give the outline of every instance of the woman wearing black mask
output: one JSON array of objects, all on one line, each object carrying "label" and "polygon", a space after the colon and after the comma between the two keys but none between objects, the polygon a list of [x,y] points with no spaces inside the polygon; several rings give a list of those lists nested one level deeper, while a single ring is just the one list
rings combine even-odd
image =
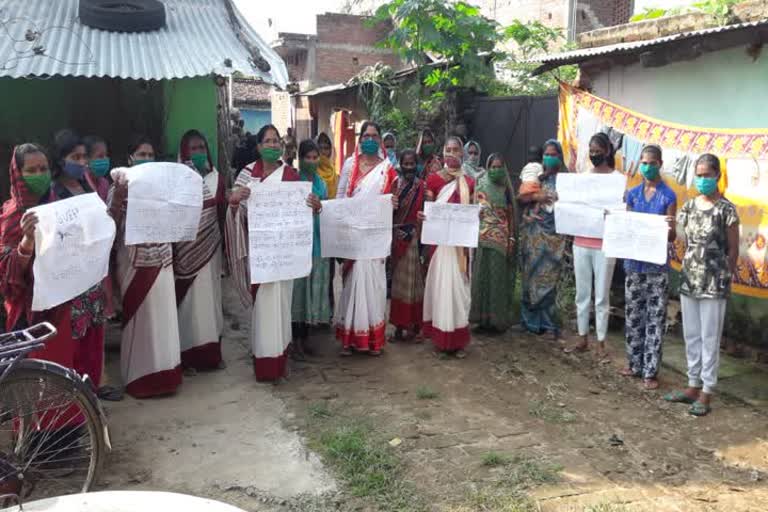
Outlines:
[{"label": "woman wearing black mask", "polygon": [[[400,173],[393,185],[393,193],[399,197],[398,206],[394,213],[394,228],[391,258],[393,273],[390,312],[390,323],[396,327],[394,340],[413,340],[419,335],[423,314],[424,276],[420,260],[420,239],[418,226],[418,212],[423,210],[425,182],[417,177],[418,156],[414,149],[407,149],[400,154]],[[404,330],[408,332],[407,337],[403,337]]]},{"label": "woman wearing black mask", "polygon": [[[597,354],[600,359],[606,358],[605,338],[607,334],[610,306],[610,287],[615,265],[615,258],[607,258],[602,250],[602,239],[575,236],[573,244],[574,270],[575,274],[577,317],[579,340],[575,345],[566,348],[565,352],[584,351],[588,349],[588,340],[591,296],[593,284],[595,289],[595,323],[597,343]],[[603,133],[597,133],[591,138],[589,146],[590,161],[594,167],[592,173],[606,174],[619,173],[615,169],[615,150],[608,136]]]}]

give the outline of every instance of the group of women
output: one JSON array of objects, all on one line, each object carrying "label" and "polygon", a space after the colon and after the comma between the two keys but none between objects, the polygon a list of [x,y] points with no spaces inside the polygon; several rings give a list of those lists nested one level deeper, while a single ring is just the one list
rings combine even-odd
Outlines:
[{"label": "group of women", "polygon": [[[250,339],[256,379],[270,382],[285,376],[289,354],[301,359],[314,351],[308,342],[310,326],[333,323],[345,357],[355,352],[381,355],[387,322],[396,327],[391,341],[432,341],[438,353],[464,358],[472,323],[480,331],[505,332],[512,324],[517,267],[521,273],[520,323],[528,332],[560,339],[557,297],[569,240],[555,231],[554,208],[557,173],[567,172],[560,143],[552,139],[530,154],[523,185],[515,192],[503,157],[495,152],[481,166],[481,145],[449,136],[439,151],[433,132],[424,129],[415,148],[397,152],[395,135],[382,133],[376,122],[363,123],[356,148],[338,173],[334,167],[332,142],[326,134],[299,143],[297,170],[284,161],[284,143],[277,128],[268,124],[257,133],[254,161],[239,171],[231,191],[213,164],[207,140],[195,129],[182,136],[177,157],[203,176],[203,209],[196,241],[167,244],[124,245],[127,186],[123,171],[111,169],[107,144],[99,137],[82,138],[68,129],[57,134],[50,160],[42,147],[26,143],[15,148],[10,168],[12,198],[5,204],[0,222],[0,291],[4,297],[8,329],[16,329],[45,319],[57,326],[58,336],[34,356],[54,361],[89,375],[95,384],[102,384],[104,322],[119,309],[122,323],[121,367],[128,394],[145,397],[172,393],[180,386],[184,373],[223,367],[221,336],[223,328],[221,275],[228,270],[239,296],[251,315]],[[738,219],[734,206],[718,192],[719,162],[713,155],[702,155],[696,168],[698,197],[687,202],[676,217],[687,241],[681,284],[683,320],[689,367],[689,387],[666,396],[669,401],[691,403],[691,414],[707,414],[717,378],[719,340],[738,249]],[[94,191],[104,199],[118,228],[110,276],[80,296],[47,312],[31,312],[36,217],[30,207]],[[246,202],[254,182],[307,181],[313,185],[305,202],[315,215],[312,271],[306,278],[252,285],[249,278]],[[324,199],[379,196],[392,193],[394,234],[391,255],[391,286],[388,291],[385,259],[327,260],[320,253],[319,216]],[[625,260],[627,365],[622,374],[643,379],[647,389],[656,389],[668,295],[668,266]],[[603,255],[602,240],[576,237],[573,246],[579,340],[564,348],[568,353],[589,350],[590,299],[594,288],[597,353],[604,358],[614,260]],[[480,205],[480,234],[477,249],[420,245],[420,234],[426,201]],[[668,216],[671,241],[675,236],[676,196],[661,180],[662,152],[656,145],[644,148],[640,168],[644,183],[628,192],[626,202],[629,210]],[[605,134],[596,134],[590,142],[590,159],[595,173],[615,173],[614,146]],[[128,149],[128,166],[154,161],[157,148],[143,136]],[[336,301],[331,288],[334,274],[341,274],[342,289]],[[110,399],[116,391],[104,386],[99,395]]]}]

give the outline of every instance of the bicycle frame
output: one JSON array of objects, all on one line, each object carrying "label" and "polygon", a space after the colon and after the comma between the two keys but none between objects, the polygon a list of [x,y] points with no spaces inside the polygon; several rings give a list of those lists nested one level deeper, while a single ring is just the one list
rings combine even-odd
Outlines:
[{"label": "bicycle frame", "polygon": [[57,330],[53,325],[47,322],[43,322],[21,330],[13,331],[0,335],[0,383],[19,363],[28,354],[33,351],[44,347],[45,341],[56,334]]}]

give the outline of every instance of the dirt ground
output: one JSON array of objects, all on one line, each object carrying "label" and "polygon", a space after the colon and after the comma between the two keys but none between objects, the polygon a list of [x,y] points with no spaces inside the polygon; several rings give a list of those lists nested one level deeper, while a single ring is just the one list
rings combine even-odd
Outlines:
[{"label": "dirt ground", "polygon": [[[393,439],[391,450],[405,462],[403,479],[413,485],[431,511],[457,510],[470,494],[497,480],[499,469],[483,463],[491,452],[506,457],[524,457],[560,467],[558,480],[528,490],[542,511],[768,511],[768,440],[766,414],[730,399],[717,399],[709,418],[689,417],[684,406],[661,402],[660,394],[684,382],[682,376],[665,371],[660,392],[644,392],[636,382],[616,375],[623,359],[617,352],[613,365],[597,365],[589,355],[565,355],[550,341],[512,332],[500,337],[473,336],[469,356],[463,360],[436,358],[428,345],[390,344],[382,357],[339,358],[330,329],[314,333],[312,343],[321,353],[307,362],[293,364],[289,379],[277,386],[257,384],[251,378],[245,335],[249,321],[231,298],[227,300],[226,371],[189,378],[178,395],[160,400],[128,401],[108,406],[116,448],[106,472],[104,487],[112,489],[158,489],[185,492],[229,502],[249,510],[332,510],[343,508],[347,497],[315,454],[308,450],[302,436],[311,437],[312,411],[320,407],[349,418],[364,418],[383,439]],[[354,509],[377,511],[379,507],[356,499]],[[255,452],[248,444],[265,444]],[[290,466],[281,479],[274,476]],[[271,456],[254,455],[266,449]]]}]

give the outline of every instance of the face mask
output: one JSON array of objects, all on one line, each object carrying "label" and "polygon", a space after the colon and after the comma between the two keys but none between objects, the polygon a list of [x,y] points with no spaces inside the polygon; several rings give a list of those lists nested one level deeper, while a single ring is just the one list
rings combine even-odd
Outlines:
[{"label": "face mask", "polygon": [[51,178],[50,174],[46,172],[45,174],[39,174],[27,176],[23,176],[24,183],[29,192],[38,197],[42,196],[45,192],[49,190],[51,182]]},{"label": "face mask", "polygon": [[644,178],[651,181],[656,179],[659,175],[660,166],[646,163],[641,163],[639,167],[640,172]]},{"label": "face mask", "polygon": [[427,156],[431,156],[434,152],[434,144],[423,144],[422,147],[423,154]]},{"label": "face mask", "polygon": [[366,139],[362,141],[361,146],[362,152],[367,155],[376,155],[379,149],[379,145],[377,141],[373,139]]},{"label": "face mask", "polygon": [[495,183],[499,183],[503,182],[507,174],[505,168],[491,168],[488,172],[489,177],[491,181]]},{"label": "face mask", "polygon": [[260,152],[262,158],[265,162],[270,163],[275,163],[280,160],[281,156],[281,150],[277,148],[263,148]]},{"label": "face mask", "polygon": [[151,163],[155,161],[152,159],[134,159],[132,165],[135,166],[147,163]]},{"label": "face mask", "polygon": [[102,158],[98,159],[92,159],[89,164],[89,167],[94,174],[99,177],[105,177],[109,171],[111,163],[109,158]]},{"label": "face mask", "polygon": [[712,194],[716,191],[717,187],[717,183],[718,179],[709,177],[698,177],[698,175],[695,179],[695,185],[697,190],[702,194],[708,196]]},{"label": "face mask", "polygon": [[301,171],[306,173],[313,174],[316,172],[318,167],[318,163],[315,162],[301,161],[299,165]]},{"label": "face mask", "polygon": [[79,180],[83,177],[86,167],[78,163],[71,161],[65,161],[62,169],[65,174],[72,179]]},{"label": "face mask", "polygon": [[393,149],[388,149],[387,151],[388,159],[389,159],[391,163],[395,164],[397,159],[396,155],[396,151]]},{"label": "face mask", "polygon": [[606,161],[606,157],[603,153],[598,155],[590,155],[590,160],[593,166],[596,167],[600,166],[602,164]]},{"label": "face mask", "polygon": [[543,155],[543,168],[553,170],[558,170],[561,165],[561,161],[558,156],[548,155]]},{"label": "face mask", "polygon": [[461,167],[461,161],[459,158],[452,156],[445,156],[444,158],[444,162],[446,166],[450,169],[456,169],[460,167]]},{"label": "face mask", "polygon": [[208,166],[208,157],[206,153],[195,153],[190,156],[190,158],[193,164],[196,169],[201,172],[206,170]]}]

